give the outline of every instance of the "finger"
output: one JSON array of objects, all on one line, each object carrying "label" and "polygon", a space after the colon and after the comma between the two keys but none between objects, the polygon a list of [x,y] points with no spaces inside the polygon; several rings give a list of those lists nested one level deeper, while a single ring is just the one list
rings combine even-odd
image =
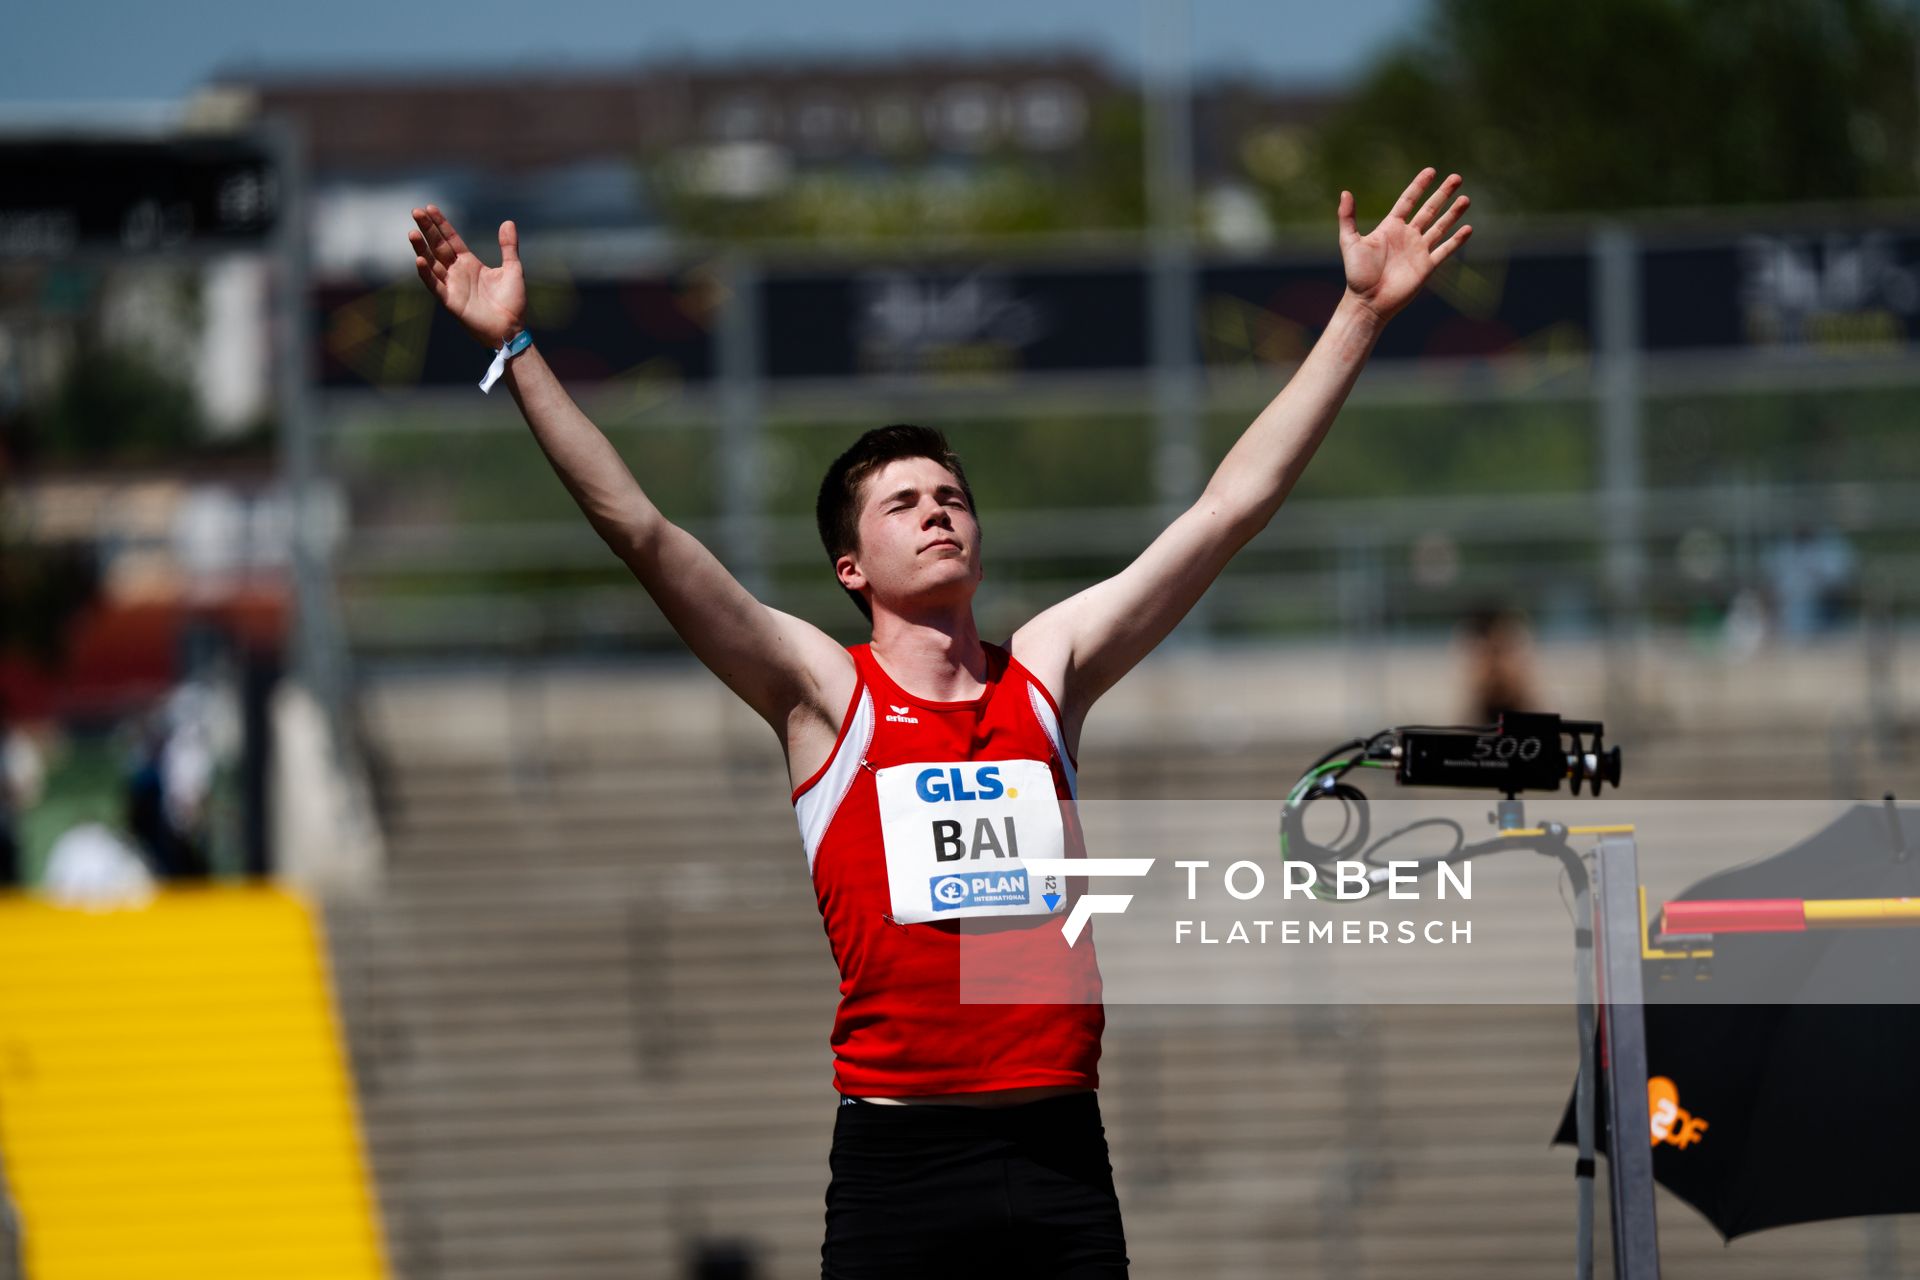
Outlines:
[{"label": "finger", "polygon": [[1355,222],[1355,201],[1351,192],[1343,190],[1340,197],[1337,214],[1339,241],[1343,248],[1352,240],[1360,238]]},{"label": "finger", "polygon": [[444,280],[447,269],[446,264],[442,263],[428,244],[423,234],[419,231],[409,232],[409,241],[417,258],[425,260],[438,279]]},{"label": "finger", "polygon": [[1412,219],[1410,225],[1416,230],[1424,231],[1430,226],[1460,185],[1462,180],[1458,173],[1449,176],[1424,204]]},{"label": "finger", "polygon": [[427,210],[446,241],[456,255],[470,252],[463,240],[436,205],[428,205]]},{"label": "finger", "polygon": [[442,286],[440,281],[436,276],[426,257],[416,256],[415,261],[416,271],[425,285],[438,296],[442,293]]},{"label": "finger", "polygon": [[1461,227],[1459,231],[1433,251],[1430,261],[1435,267],[1444,261],[1457,249],[1467,241],[1473,230],[1469,223]]},{"label": "finger", "polygon": [[445,238],[429,211],[416,209],[414,213],[416,223],[420,230],[429,251],[427,255],[437,261],[449,262],[456,256],[451,248],[447,246]]},{"label": "finger", "polygon": [[1436,171],[1429,166],[1421,171],[1392,207],[1388,217],[1404,221],[1411,215],[1422,192]]},{"label": "finger", "polygon": [[1439,243],[1456,223],[1470,204],[1470,198],[1464,195],[1457,198],[1447,212],[1426,231],[1426,241],[1429,246]]},{"label": "finger", "polygon": [[511,220],[506,220],[500,226],[498,235],[503,264],[519,262],[517,230],[515,223]]}]

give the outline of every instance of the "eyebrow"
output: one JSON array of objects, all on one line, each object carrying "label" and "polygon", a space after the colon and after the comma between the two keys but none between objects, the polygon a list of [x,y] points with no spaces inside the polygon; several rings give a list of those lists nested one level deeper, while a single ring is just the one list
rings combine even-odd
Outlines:
[{"label": "eyebrow", "polygon": [[[916,499],[921,491],[914,486],[907,486],[887,495],[881,499],[881,505],[885,505],[901,499]],[[962,489],[953,484],[941,484],[934,489],[935,497],[948,496],[960,497],[964,502],[966,495]]]}]

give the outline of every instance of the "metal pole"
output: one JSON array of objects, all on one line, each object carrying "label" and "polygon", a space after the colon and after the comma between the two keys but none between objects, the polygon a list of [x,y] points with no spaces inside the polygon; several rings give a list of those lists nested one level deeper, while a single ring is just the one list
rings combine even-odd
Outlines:
[{"label": "metal pole", "polygon": [[[1144,16],[1145,133],[1150,281],[1149,314],[1155,432],[1152,458],[1154,489],[1160,523],[1170,523],[1198,496],[1202,481],[1198,371],[1195,364],[1193,321],[1196,304],[1193,234],[1193,179],[1190,40],[1191,16],[1188,0],[1146,0]],[[1204,638],[1208,632],[1208,602],[1203,596],[1174,635],[1175,644]]]},{"label": "metal pole", "polygon": [[1595,1180],[1595,1129],[1596,1059],[1595,956],[1591,889],[1587,884],[1575,883],[1574,917],[1577,922],[1575,941],[1575,1005],[1579,1060],[1575,1097],[1577,1150],[1576,1173],[1577,1229],[1576,1280],[1592,1280],[1594,1260]]},{"label": "metal pole", "polygon": [[331,580],[329,515],[321,501],[317,427],[310,400],[311,346],[308,286],[305,159],[301,138],[283,121],[270,121],[262,128],[274,157],[281,204],[273,243],[276,266],[274,366],[279,424],[280,472],[289,512],[289,550],[294,612],[291,640],[294,672],[323,708],[337,741],[343,720],[343,696]]},{"label": "metal pole", "polygon": [[760,532],[764,510],[761,434],[763,415],[761,379],[763,371],[758,265],[743,254],[732,254],[723,265],[725,300],[719,312],[716,355],[720,384],[720,454],[714,472],[722,558],[739,581],[754,596],[765,601],[768,584]]},{"label": "metal pole", "polygon": [[1641,448],[1642,416],[1640,293],[1638,246],[1634,237],[1619,226],[1603,225],[1594,236],[1593,257],[1599,277],[1595,293],[1600,432],[1599,451],[1604,529],[1605,652],[1608,720],[1631,718],[1632,661],[1645,568],[1642,535],[1644,480]]},{"label": "metal pole", "polygon": [[1631,836],[1602,836],[1592,857],[1596,883],[1594,929],[1599,951],[1601,998],[1598,1010],[1606,1072],[1610,1141],[1609,1164],[1614,1262],[1616,1280],[1659,1280],[1658,1238],[1647,1091],[1647,1067],[1636,845]]}]

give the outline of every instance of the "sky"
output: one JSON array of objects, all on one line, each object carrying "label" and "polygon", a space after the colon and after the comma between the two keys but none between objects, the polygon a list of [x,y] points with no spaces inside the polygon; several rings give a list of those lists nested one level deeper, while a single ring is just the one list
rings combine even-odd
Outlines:
[{"label": "sky", "polygon": [[[1103,52],[1121,67],[1138,66],[1144,40],[1142,0],[812,0],[712,0],[697,5],[642,0],[475,0],[457,5],[397,4],[389,0],[174,0],[0,0],[7,38],[0,40],[0,105],[15,109],[180,99],[221,70],[255,73],[283,70],[454,70],[615,66],[678,56],[717,59],[738,55],[811,56],[838,53],[877,55],[905,49],[950,51],[1072,46]],[[1422,20],[1428,0],[1347,0],[1292,4],[1268,0],[1191,0],[1193,64],[1202,71],[1241,71],[1298,83],[1338,83],[1360,70],[1381,47]]]}]

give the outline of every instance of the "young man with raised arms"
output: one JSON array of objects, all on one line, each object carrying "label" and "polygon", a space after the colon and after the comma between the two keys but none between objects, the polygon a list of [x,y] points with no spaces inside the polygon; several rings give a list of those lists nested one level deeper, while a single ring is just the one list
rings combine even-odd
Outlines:
[{"label": "young man with raised arms", "polygon": [[[421,280],[476,339],[489,347],[537,442],[595,530],[624,561],[695,655],[771,726],[785,753],[805,852],[842,986],[832,1038],[838,1095],[822,1261],[824,1277],[1041,1276],[1107,1280],[1127,1274],[1124,1238],[1095,1092],[1103,1014],[1091,936],[1069,945],[1056,920],[1071,904],[1070,886],[1023,872],[1020,861],[1067,856],[1077,741],[1088,709],[1174,629],[1235,553],[1271,520],[1329,428],[1386,323],[1469,236],[1458,174],[1421,199],[1436,173],[1421,171],[1371,233],[1356,228],[1353,196],[1343,192],[1336,217],[1347,289],[1309,357],[1227,453],[1199,498],[1123,571],[1038,614],[1001,646],[981,641],[971,607],[982,573],[981,528],[961,463],[937,431],[899,425],[869,431],[828,469],[816,513],[835,577],[871,621],[871,641],[845,649],[812,624],[757,602],[705,546],[661,515],[612,446],[563,389],[524,330],[526,299],[514,223],[500,225],[501,266],[485,267],[437,207],[414,209],[411,239]],[[988,996],[958,990],[962,945]]]}]

